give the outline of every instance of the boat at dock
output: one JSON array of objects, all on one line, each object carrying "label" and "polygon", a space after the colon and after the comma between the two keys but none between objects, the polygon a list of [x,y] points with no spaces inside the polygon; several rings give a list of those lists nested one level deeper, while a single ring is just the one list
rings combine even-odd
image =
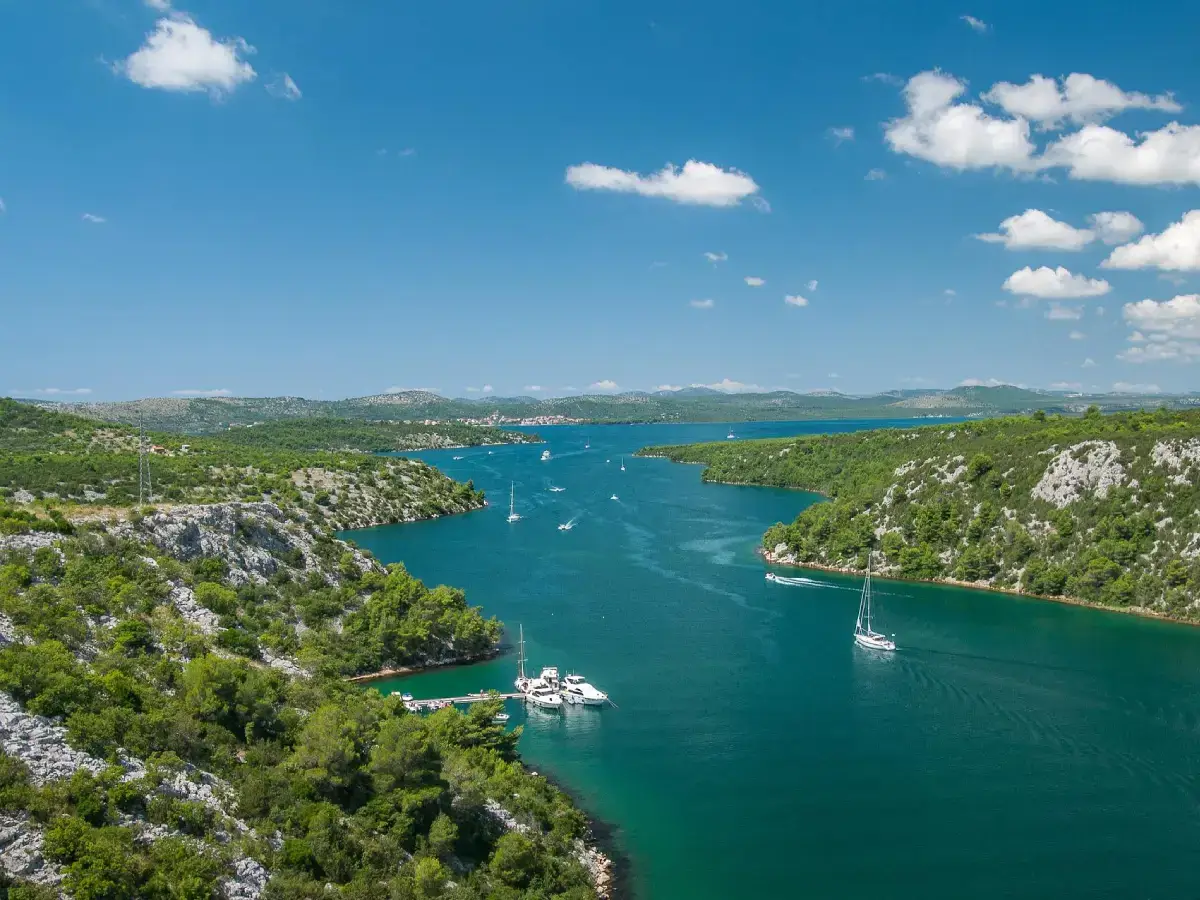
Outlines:
[{"label": "boat at dock", "polygon": [[570,702],[574,702],[592,706],[600,706],[609,703],[608,695],[587,682],[582,675],[574,674],[568,674],[563,681],[562,689],[564,698]]},{"label": "boat at dock", "polygon": [[525,670],[525,644],[523,636],[523,626],[521,626],[518,647],[518,674],[514,683],[517,690],[523,695],[523,699],[528,703],[543,709],[562,709],[563,699],[559,689],[558,669],[554,667],[545,667],[537,678],[527,676]]},{"label": "boat at dock", "polygon": [[497,724],[503,724],[507,723],[510,719],[510,715],[506,713],[502,712],[493,717],[493,722]]},{"label": "boat at dock", "polygon": [[871,622],[871,588],[870,559],[868,561],[860,603],[859,612],[854,634],[855,643],[867,649],[883,651],[893,651],[897,648],[895,642],[883,634],[873,630]]}]

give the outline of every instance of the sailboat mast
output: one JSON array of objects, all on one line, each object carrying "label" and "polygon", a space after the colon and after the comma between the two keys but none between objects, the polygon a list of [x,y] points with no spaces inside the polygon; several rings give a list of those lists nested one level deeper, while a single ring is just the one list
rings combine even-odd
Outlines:
[{"label": "sailboat mast", "polygon": [[520,625],[519,635],[518,672],[519,679],[525,679],[525,656],[523,632],[523,625]]},{"label": "sailboat mast", "polygon": [[515,509],[515,482],[510,482],[510,516],[514,513]]}]

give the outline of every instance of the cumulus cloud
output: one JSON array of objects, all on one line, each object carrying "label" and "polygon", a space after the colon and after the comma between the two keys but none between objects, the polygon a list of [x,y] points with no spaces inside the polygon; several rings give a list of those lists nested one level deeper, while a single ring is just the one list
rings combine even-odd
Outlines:
[{"label": "cumulus cloud", "polygon": [[747,276],[743,279],[747,285],[753,287],[759,287],[765,285],[765,279],[755,276]]},{"label": "cumulus cloud", "polygon": [[535,385],[524,385],[523,390],[531,392],[541,392],[545,389],[540,385],[533,384]]},{"label": "cumulus cloud", "polygon": [[1144,109],[1175,113],[1183,109],[1169,93],[1153,96],[1136,92],[1126,92],[1110,82],[1083,73],[1072,73],[1060,81],[1036,73],[1024,84],[998,83],[982,95],[982,99],[1003,108],[1008,114],[1030,120],[1046,128],[1056,128],[1068,121],[1078,124],[1096,123],[1128,109]]},{"label": "cumulus cloud", "polygon": [[1077,299],[1104,295],[1111,290],[1111,285],[1103,279],[1092,279],[1080,274],[1073,274],[1064,267],[1051,268],[1043,266],[1035,270],[1027,266],[1010,275],[1003,285],[1004,290],[1016,295],[1049,299]]},{"label": "cumulus cloud", "polygon": [[817,279],[813,279],[808,281],[806,286],[809,291],[814,292],[817,290],[819,283]]},{"label": "cumulus cloud", "polygon": [[1097,365],[1093,359],[1089,357],[1084,360],[1081,366],[1083,368],[1091,368]]},{"label": "cumulus cloud", "polygon": [[1080,320],[1083,314],[1082,308],[1078,307],[1067,306],[1056,302],[1052,302],[1046,312],[1045,317],[1050,320],[1067,321]]},{"label": "cumulus cloud", "polygon": [[1082,384],[1078,382],[1059,381],[1050,384],[1050,388],[1054,390],[1066,390],[1077,391],[1082,388]]},{"label": "cumulus cloud", "polygon": [[1132,383],[1119,381],[1112,384],[1112,391],[1120,393],[1156,393],[1160,392],[1160,388],[1157,384],[1149,383]]},{"label": "cumulus cloud", "polygon": [[715,301],[710,298],[705,298],[703,299],[694,299],[688,302],[693,308],[702,309],[712,309],[715,305]]},{"label": "cumulus cloud", "polygon": [[945,296],[953,298],[957,296],[956,290],[951,288],[946,288],[943,292]]},{"label": "cumulus cloud", "polygon": [[1122,244],[1139,235],[1144,229],[1143,223],[1131,213],[1124,211],[1115,212],[1111,211],[1095,213],[1089,216],[1089,221],[1100,240],[1109,245]]},{"label": "cumulus cloud", "polygon": [[267,85],[267,90],[272,96],[291,101],[299,100],[303,96],[301,90],[288,73],[281,73]]},{"label": "cumulus cloud", "polygon": [[846,126],[844,127],[833,127],[829,129],[829,134],[836,144],[840,145],[842,142],[853,141],[855,137],[855,132],[854,127]]},{"label": "cumulus cloud", "polygon": [[84,388],[66,389],[51,387],[38,389],[28,390],[15,390],[11,392],[15,395],[21,395],[34,394],[52,396],[67,396],[71,395],[80,396],[91,394],[92,388]]},{"label": "cumulus cloud", "polygon": [[1078,229],[1066,223],[1053,218],[1041,210],[1031,208],[1018,215],[1011,216],[1000,223],[1000,233],[986,233],[974,235],[978,240],[1003,244],[1008,250],[1039,249],[1056,249],[1072,251],[1080,250],[1095,239],[1095,232],[1085,229]]},{"label": "cumulus cloud", "polygon": [[1077,330],[1073,330],[1068,335],[1069,339],[1074,340],[1084,340],[1087,336],[1082,332]]},{"label": "cumulus cloud", "polygon": [[990,29],[990,25],[977,17],[970,15],[963,15],[959,19],[962,21],[975,32],[980,33],[985,33]]},{"label": "cumulus cloud", "polygon": [[885,140],[892,150],[950,168],[961,170],[995,167],[1028,172],[1036,167],[1033,160],[1035,148],[1029,137],[1029,125],[1024,119],[1001,119],[990,116],[979,105],[955,102],[966,90],[966,82],[938,71],[928,71],[912,76],[903,91],[907,111],[904,116],[888,122],[885,128]]},{"label": "cumulus cloud", "polygon": [[968,378],[960,382],[958,386],[990,386],[992,387],[1006,385],[1008,382],[994,378],[984,379]]},{"label": "cumulus cloud", "polygon": [[877,72],[869,75],[862,76],[862,81],[867,82],[876,82],[896,87],[900,86],[904,83],[902,79],[890,73],[882,72]]},{"label": "cumulus cloud", "polygon": [[726,261],[728,258],[726,252],[719,252],[707,251],[703,254],[707,260],[715,265],[720,262]]},{"label": "cumulus cloud", "polygon": [[1200,360],[1200,295],[1178,295],[1166,302],[1147,299],[1124,305],[1122,312],[1124,318],[1134,330],[1127,339],[1131,345],[1118,355],[1120,359],[1134,363],[1167,361],[1190,362]]},{"label": "cumulus cloud", "polygon": [[1058,167],[1066,169],[1070,177],[1079,180],[1098,180],[1137,185],[1200,184],[1200,126],[1183,126],[1173,122],[1155,131],[1139,133],[1137,139],[1105,125],[1088,125],[1073,133],[1064,136],[1046,148],[1042,158],[1042,167]]},{"label": "cumulus cloud", "polygon": [[798,307],[805,307],[810,304],[808,299],[800,295],[785,295],[784,300],[786,304]]},{"label": "cumulus cloud", "polygon": [[93,224],[103,224],[107,221],[104,217],[86,212],[81,215],[81,219],[86,222]]},{"label": "cumulus cloud", "polygon": [[169,0],[144,0],[146,6],[161,12],[169,11],[171,7]]},{"label": "cumulus cloud", "polygon": [[873,168],[868,171],[864,177],[864,180],[873,181],[883,180],[887,178],[887,173],[883,169]]},{"label": "cumulus cloud", "polygon": [[182,92],[207,92],[215,96],[223,95],[256,77],[255,69],[242,57],[253,54],[254,48],[240,37],[223,40],[216,40],[211,33],[185,14],[174,14],[158,20],[154,31],[148,35],[142,47],[114,66],[115,71],[141,87]]},{"label": "cumulus cloud", "polygon": [[218,389],[181,389],[172,391],[172,395],[184,397],[223,397],[232,395],[232,391],[226,388]]},{"label": "cumulus cloud", "polygon": [[705,388],[730,393],[761,392],[765,389],[757,384],[748,384],[726,378],[719,382],[710,384],[705,384],[695,383],[690,386],[696,388]]},{"label": "cumulus cloud", "polygon": [[1123,269],[1139,269],[1154,268],[1167,271],[1191,271],[1200,270],[1200,210],[1192,210],[1159,234],[1149,234],[1132,243],[1117,247],[1101,265],[1106,268]]},{"label": "cumulus cloud", "polygon": [[601,190],[665,198],[681,204],[720,207],[736,206],[743,200],[758,194],[760,188],[750,176],[735,169],[723,169],[710,163],[690,159],[681,168],[669,164],[659,171],[649,175],[588,163],[569,167],[566,172],[566,183],[578,190]]},{"label": "cumulus cloud", "polygon": [[605,391],[614,391],[620,389],[616,382],[609,379],[604,379],[591,384],[590,387],[593,389]]},{"label": "cumulus cloud", "polygon": [[667,384],[657,386],[656,390],[659,391],[676,392],[682,390],[682,386],[679,386]]}]

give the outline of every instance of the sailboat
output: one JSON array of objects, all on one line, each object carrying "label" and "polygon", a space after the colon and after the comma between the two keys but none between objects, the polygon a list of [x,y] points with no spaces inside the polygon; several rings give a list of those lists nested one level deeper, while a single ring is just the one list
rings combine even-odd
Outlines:
[{"label": "sailboat", "polygon": [[860,606],[854,634],[855,641],[858,645],[868,649],[887,651],[893,651],[897,648],[895,642],[884,635],[873,630],[871,624],[871,599],[870,558],[869,558],[860,602]]},{"label": "sailboat", "polygon": [[623,461],[623,455],[621,458],[620,471],[625,472],[626,468]]},{"label": "sailboat", "polygon": [[515,512],[515,483],[510,482],[510,512],[507,518],[508,522],[512,523],[520,520],[521,516]]},{"label": "sailboat", "polygon": [[585,439],[585,450],[589,450],[590,448],[590,439],[586,438]]},{"label": "sailboat", "polygon": [[733,428],[730,428],[727,434],[727,439],[731,440],[735,439],[735,435],[732,429]]}]

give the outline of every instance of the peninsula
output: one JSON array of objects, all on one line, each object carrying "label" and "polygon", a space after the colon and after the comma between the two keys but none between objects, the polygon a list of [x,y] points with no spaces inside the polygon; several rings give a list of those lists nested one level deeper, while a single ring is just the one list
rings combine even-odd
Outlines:
[{"label": "peninsula", "polygon": [[1200,413],[1165,410],[1104,415],[1094,408],[1081,417],[1035,414],[954,424],[797,438],[646,448],[640,454],[707,465],[702,477],[710,481],[798,488],[823,494],[827,499],[803,510],[793,523],[772,526],[763,537],[764,555],[773,562],[862,573],[874,549],[873,567],[879,575],[926,581],[948,581],[1073,601],[1186,621],[1200,621],[1196,599],[1200,576]]}]

